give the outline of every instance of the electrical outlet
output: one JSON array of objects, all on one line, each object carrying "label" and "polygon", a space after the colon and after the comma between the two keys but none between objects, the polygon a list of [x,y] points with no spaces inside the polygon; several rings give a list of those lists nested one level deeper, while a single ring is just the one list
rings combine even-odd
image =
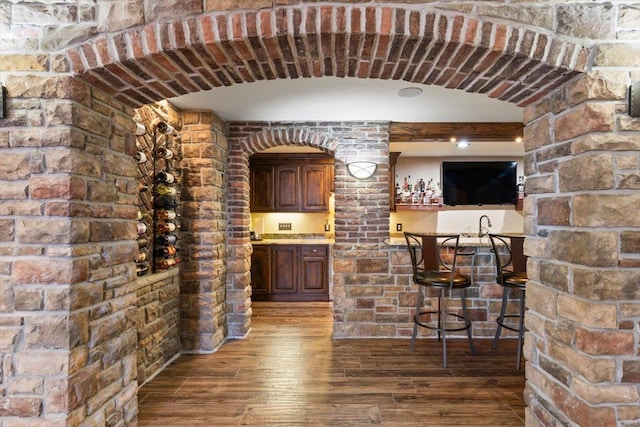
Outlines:
[{"label": "electrical outlet", "polygon": [[403,230],[403,228],[402,223],[397,223],[396,226],[396,231],[398,231],[399,232]]},{"label": "electrical outlet", "polygon": [[290,223],[279,223],[278,226],[280,231],[291,231],[292,229],[292,224]]}]

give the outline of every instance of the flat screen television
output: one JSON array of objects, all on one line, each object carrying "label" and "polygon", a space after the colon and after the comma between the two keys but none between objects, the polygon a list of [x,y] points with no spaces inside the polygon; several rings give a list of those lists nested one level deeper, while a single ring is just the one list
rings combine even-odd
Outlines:
[{"label": "flat screen television", "polygon": [[516,161],[446,161],[442,163],[444,205],[463,205],[516,204],[517,198],[516,181],[517,165]]}]

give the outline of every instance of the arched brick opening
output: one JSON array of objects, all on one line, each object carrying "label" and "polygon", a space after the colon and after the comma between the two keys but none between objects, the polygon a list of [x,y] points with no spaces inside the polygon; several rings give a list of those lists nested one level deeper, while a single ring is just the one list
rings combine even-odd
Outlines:
[{"label": "arched brick opening", "polygon": [[[638,282],[633,267],[637,247],[637,222],[618,213],[638,210],[637,195],[627,198],[621,209],[608,209],[622,197],[616,192],[637,189],[630,180],[618,177],[635,174],[633,155],[624,151],[638,151],[637,128],[616,118],[626,95],[618,90],[628,76],[607,75],[595,91],[589,87],[591,76],[580,76],[568,85],[569,80],[591,67],[594,49],[578,45],[549,30],[440,10],[423,5],[381,6],[307,5],[297,7],[238,12],[213,12],[177,20],[146,24],[140,28],[99,36],[67,51],[73,74],[128,106],[136,106],[197,90],[264,79],[334,76],[392,79],[435,84],[480,93],[522,105],[531,105],[525,118],[527,124],[528,175],[534,175],[526,207],[528,234],[536,234],[540,224],[543,232],[528,241],[527,251],[534,259],[532,274],[535,284],[531,293],[527,358],[535,364],[529,366],[527,401],[536,420],[529,424],[578,423],[604,425],[638,419],[637,364],[637,293],[625,284]],[[20,75],[7,80],[12,96],[32,98],[42,95],[48,99],[64,98],[85,105],[90,96],[68,84],[52,87],[30,78],[26,89],[14,81],[25,77]],[[601,67],[622,65],[637,72],[637,63],[618,63],[611,59],[622,52],[611,46],[599,52]],[[336,248],[343,253],[360,250],[368,253],[379,248],[380,235],[371,242],[349,242]],[[597,259],[570,251],[575,247],[596,247],[599,253],[613,252],[604,268]],[[625,291],[622,303],[618,292],[607,291],[601,270],[611,273],[614,289]],[[594,177],[586,173],[594,163],[607,177],[590,186]],[[87,383],[84,376],[98,375],[91,369],[80,369],[71,384]],[[577,159],[559,168],[557,159],[571,154],[576,145]],[[74,404],[81,405],[97,390],[88,386]],[[589,228],[618,227],[608,233],[590,234]],[[241,232],[246,225],[239,222],[229,228],[229,232]],[[66,283],[85,280],[74,276],[60,278]],[[588,194],[591,190],[613,192],[604,196]],[[25,417],[38,417],[36,404]],[[75,115],[67,122],[83,129]],[[616,89],[607,94],[606,85],[616,81]],[[20,269],[15,268],[11,280],[19,280]],[[600,322],[591,323],[589,314],[596,315]],[[128,400],[135,400],[134,391],[127,391]],[[73,408],[59,408],[59,413],[70,413]],[[575,227],[587,232],[571,234]],[[79,214],[58,211],[62,216]],[[21,143],[28,146],[28,134]],[[617,149],[620,155],[606,154]],[[548,230],[557,226],[566,230]],[[44,404],[50,414],[51,404]]]}]

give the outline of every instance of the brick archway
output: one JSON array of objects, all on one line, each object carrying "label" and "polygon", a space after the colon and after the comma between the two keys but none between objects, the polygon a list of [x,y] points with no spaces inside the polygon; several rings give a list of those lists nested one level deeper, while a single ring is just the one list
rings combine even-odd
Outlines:
[{"label": "brick archway", "polygon": [[515,24],[486,21],[459,13],[416,6],[305,5],[301,7],[284,7],[259,11],[215,12],[168,22],[152,22],[143,27],[100,36],[65,52],[74,74],[126,104],[136,106],[201,90],[261,80],[331,76],[403,80],[480,93],[524,106],[534,102],[587,68],[592,49],[557,36],[551,31]]}]

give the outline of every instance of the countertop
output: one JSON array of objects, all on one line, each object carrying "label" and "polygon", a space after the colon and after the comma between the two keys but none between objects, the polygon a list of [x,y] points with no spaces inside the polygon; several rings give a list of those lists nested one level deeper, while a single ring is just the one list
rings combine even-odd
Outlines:
[{"label": "countertop", "polygon": [[252,240],[251,243],[253,245],[298,245],[303,244],[307,245],[322,244],[333,244],[335,239],[309,238],[295,238],[291,239],[283,238],[278,239],[270,239]]}]

